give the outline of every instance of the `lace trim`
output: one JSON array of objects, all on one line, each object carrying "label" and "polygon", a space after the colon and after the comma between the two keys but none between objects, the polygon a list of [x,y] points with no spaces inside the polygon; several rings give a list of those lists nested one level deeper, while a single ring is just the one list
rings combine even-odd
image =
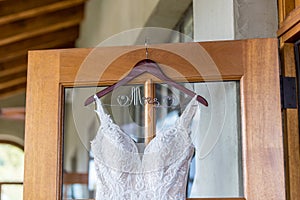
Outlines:
[{"label": "lace trim", "polygon": [[[94,154],[94,159],[106,166],[115,170],[124,172],[133,173],[139,173],[143,172],[155,171],[169,166],[176,162],[186,155],[194,151],[194,147],[192,143],[184,138],[181,134],[177,135],[175,139],[171,139],[171,136],[166,137],[162,137],[156,136],[152,141],[147,147],[142,155],[142,160],[139,153],[129,152],[124,149],[128,148],[132,148],[132,145],[124,141],[120,140],[120,144],[113,143],[114,140],[112,140],[104,134],[97,134],[96,138],[91,142],[91,147]],[[104,132],[108,134],[108,132]]]},{"label": "lace trim", "polygon": [[95,138],[91,143],[92,150],[94,154],[95,160],[96,160],[106,166],[122,172],[135,173],[154,171],[167,167],[178,161],[181,157],[194,151],[194,147],[189,136],[190,132],[188,127],[196,110],[194,106],[196,103],[196,95],[187,106],[180,117],[176,121],[173,127],[163,132],[158,132],[156,136],[146,147],[141,160],[136,145],[129,135],[123,132],[120,127],[113,122],[110,116],[104,112],[100,99],[96,98],[97,107],[96,111],[101,121],[101,125]]},{"label": "lace trim", "polygon": [[176,121],[174,126],[164,131],[158,132],[156,136],[145,149],[143,158],[141,160],[136,146],[132,139],[117,125],[113,122],[109,115],[105,113],[99,101],[96,99],[98,103],[96,111],[101,121],[101,125],[91,145],[94,156],[97,175],[97,183],[96,200],[105,199],[117,200],[121,199],[128,200],[146,200],[150,199],[159,200],[163,200],[172,199],[181,200],[185,199],[186,191],[187,178],[190,161],[194,151],[194,147],[190,139],[189,124],[196,110],[190,107],[195,103],[195,99],[191,101],[182,114]]}]

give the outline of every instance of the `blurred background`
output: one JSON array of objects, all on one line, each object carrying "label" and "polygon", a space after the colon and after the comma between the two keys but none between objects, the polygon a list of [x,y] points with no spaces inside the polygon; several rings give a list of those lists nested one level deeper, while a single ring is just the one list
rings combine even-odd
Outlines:
[{"label": "blurred background", "polygon": [[[35,0],[0,0],[0,200],[22,199],[22,188],[24,165],[24,125],[27,72],[27,54],[29,50],[45,49],[94,47],[108,38],[123,31],[145,27],[160,27],[178,31],[190,37],[195,41],[210,41],[254,38],[275,37],[278,26],[277,0],[262,1],[258,0],[112,0],[45,0],[41,1]],[[185,42],[185,38],[181,38],[179,34],[172,42]],[[166,38],[164,42],[170,42],[170,38]]]}]

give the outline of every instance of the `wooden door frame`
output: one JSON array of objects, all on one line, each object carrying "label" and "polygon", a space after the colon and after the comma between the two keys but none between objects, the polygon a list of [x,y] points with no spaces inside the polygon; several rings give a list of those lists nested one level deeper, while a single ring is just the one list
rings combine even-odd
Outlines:
[{"label": "wooden door frame", "polygon": [[[168,44],[154,45],[150,55],[152,60],[171,66],[180,72],[189,81],[240,80],[241,107],[244,190],[245,197],[236,199],[258,200],[263,199],[285,199],[285,188],[283,150],[280,103],[279,66],[276,39],[253,39],[249,40]],[[84,60],[93,49],[67,49],[63,50],[45,50],[29,52],[28,78],[26,108],[25,145],[25,165],[24,200],[38,199],[49,200],[60,199],[61,195],[62,173],[62,145],[63,93],[64,87],[73,86],[79,69]],[[136,46],[129,46],[125,47],[105,47],[99,48],[99,54],[103,62],[91,64],[91,71],[86,73],[80,81],[80,85],[89,85],[90,83],[111,84],[119,80],[121,76],[129,70],[138,61],[144,58],[144,47]],[[202,46],[217,66],[221,76],[214,76],[210,68],[195,51],[194,45]],[[196,59],[192,66],[183,58],[170,52],[183,49]],[[107,76],[103,75],[100,81],[93,71],[100,67],[107,67]],[[122,56],[105,64],[110,55],[117,52]],[[193,73],[195,69],[201,71],[201,75]],[[174,79],[178,79],[169,74]]]},{"label": "wooden door frame", "polygon": [[[299,116],[298,109],[292,108],[286,108],[282,110],[283,114],[284,140],[285,164],[286,173],[286,177],[287,199],[298,199],[300,195],[300,154],[299,131]],[[294,45],[300,38],[300,1],[296,0],[293,8],[290,4],[289,12],[280,21],[279,26],[279,30],[276,32],[280,42],[280,44],[281,75],[288,77],[297,77],[295,56]],[[285,7],[279,4],[279,13],[283,13],[285,8]],[[299,87],[298,90],[299,93]]]}]

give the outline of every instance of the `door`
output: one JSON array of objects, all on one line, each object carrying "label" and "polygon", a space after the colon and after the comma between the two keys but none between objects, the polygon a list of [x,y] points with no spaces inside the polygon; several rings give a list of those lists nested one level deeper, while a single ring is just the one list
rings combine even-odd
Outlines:
[{"label": "door", "polygon": [[[238,127],[241,131],[241,148],[239,152],[241,156],[242,190],[242,196],[231,198],[252,200],[263,199],[285,199],[284,168],[280,104],[279,69],[276,39],[254,39],[250,40],[210,42],[153,45],[149,50],[150,59],[162,64],[164,72],[174,80],[179,82],[206,83],[234,81],[238,82],[238,104],[240,120]],[[125,47],[106,47],[94,49],[78,49],[33,51],[29,53],[29,61],[26,112],[25,160],[24,199],[62,199],[63,187],[63,152],[65,97],[65,88],[73,88],[95,86],[107,86],[116,82],[133,67],[135,63],[145,58],[145,48],[140,46],[129,46]],[[135,80],[134,84],[144,83],[146,76]],[[94,56],[87,60],[85,59],[93,53]],[[214,199],[222,199],[221,196]],[[87,62],[86,67],[82,67]]]}]

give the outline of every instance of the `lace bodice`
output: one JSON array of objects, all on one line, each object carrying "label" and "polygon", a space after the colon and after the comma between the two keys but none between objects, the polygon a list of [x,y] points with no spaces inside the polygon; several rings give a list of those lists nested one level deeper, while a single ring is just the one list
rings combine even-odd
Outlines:
[{"label": "lace bodice", "polygon": [[100,100],[95,97],[97,107],[96,112],[101,122],[99,129],[96,136],[91,143],[91,149],[94,155],[94,159],[97,173],[97,181],[96,200],[151,200],[178,200],[185,199],[186,195],[186,188],[188,171],[191,158],[194,152],[194,147],[191,141],[189,128],[198,104],[195,96],[189,103],[181,115],[171,127],[166,130],[156,133],[156,137],[146,146],[142,155],[139,154],[137,146],[130,136],[125,133],[118,125],[114,123],[109,115],[105,113]]}]

